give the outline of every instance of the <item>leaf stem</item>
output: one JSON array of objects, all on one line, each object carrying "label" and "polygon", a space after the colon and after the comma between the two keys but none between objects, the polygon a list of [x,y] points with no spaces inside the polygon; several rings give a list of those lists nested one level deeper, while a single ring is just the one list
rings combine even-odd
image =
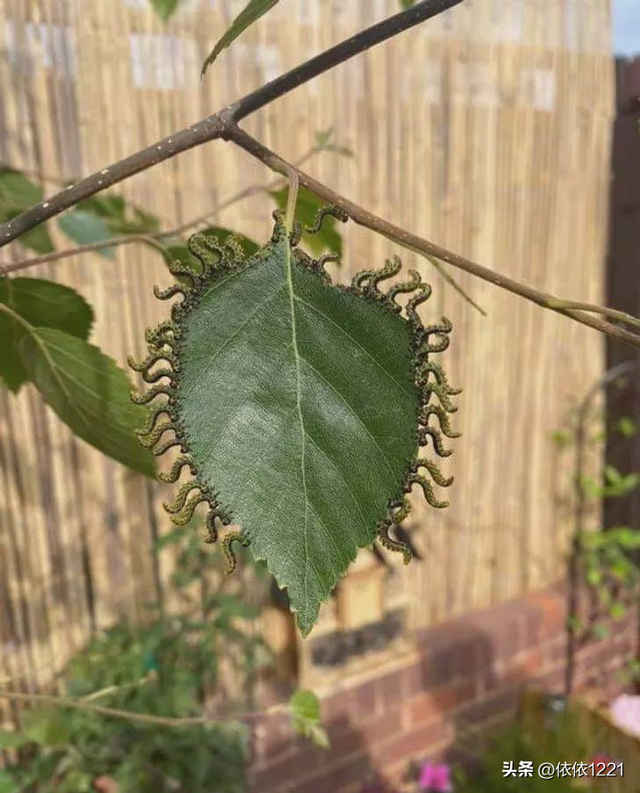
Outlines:
[{"label": "leaf stem", "polygon": [[289,232],[293,231],[297,199],[299,187],[299,179],[297,169],[293,166],[286,168],[289,185],[285,221],[286,226]]},{"label": "leaf stem", "polygon": [[555,309],[575,309],[602,314],[603,316],[607,316],[633,326],[640,329],[640,319],[634,316],[620,310],[600,306],[589,303],[550,298],[548,301],[548,308]]}]

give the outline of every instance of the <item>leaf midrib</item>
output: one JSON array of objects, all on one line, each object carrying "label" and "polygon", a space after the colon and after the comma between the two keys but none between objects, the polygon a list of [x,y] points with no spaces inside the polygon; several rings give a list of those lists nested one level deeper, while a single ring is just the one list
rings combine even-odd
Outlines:
[{"label": "leaf midrib", "polygon": [[301,478],[304,500],[303,551],[304,558],[303,577],[303,595],[305,610],[308,603],[308,568],[310,560],[308,546],[308,514],[309,502],[306,478],[305,460],[306,448],[306,432],[302,410],[302,390],[300,361],[301,357],[298,349],[295,304],[296,298],[293,281],[293,258],[291,254],[291,247],[287,239],[285,247],[286,275],[286,281],[289,298],[291,319],[292,347],[295,364],[296,406],[300,423],[300,456]]}]

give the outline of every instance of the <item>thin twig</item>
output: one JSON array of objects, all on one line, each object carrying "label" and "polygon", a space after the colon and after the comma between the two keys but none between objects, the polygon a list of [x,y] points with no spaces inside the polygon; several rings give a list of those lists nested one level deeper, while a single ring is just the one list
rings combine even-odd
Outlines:
[{"label": "thin twig", "polygon": [[235,123],[314,78],[379,43],[395,36],[460,3],[465,0],[423,0],[410,8],[390,17],[360,32],[289,71],[232,104],[197,123],[171,135],[83,179],[10,220],[0,225],[0,247],[79,202],[121,181],[192,148],[222,137],[227,125]]},{"label": "thin twig", "polygon": [[[353,221],[386,237],[390,240],[410,250],[453,266],[548,309],[566,316],[595,329],[614,339],[640,349],[640,335],[595,317],[584,311],[573,308],[557,307],[567,305],[566,301],[500,274],[403,229],[364,209],[298,169],[299,182],[325,201],[341,208]],[[293,166],[233,123],[225,129],[225,139],[232,141],[276,172],[284,173]],[[601,309],[600,313],[607,314],[612,309]],[[576,305],[572,301],[568,305]]]},{"label": "thin twig", "polygon": [[[286,182],[279,179],[260,185],[251,185],[239,191],[212,208],[209,212],[172,229],[152,234],[127,234],[111,238],[102,242],[90,243],[22,260],[17,262],[3,264],[0,268],[0,276],[19,271],[35,266],[60,260],[107,248],[112,248],[136,242],[151,244],[172,237],[176,237],[188,230],[208,221],[225,209],[252,195],[282,187]],[[314,146],[296,161],[295,165],[300,166],[314,155],[324,150],[326,146]]]},{"label": "thin twig", "polygon": [[631,325],[640,329],[640,319],[620,310],[600,306],[588,303],[557,299],[549,299],[549,307],[555,309],[577,309],[601,314]]},{"label": "thin twig", "polygon": [[135,722],[160,725],[173,728],[196,725],[214,724],[224,718],[234,721],[245,721],[267,714],[285,712],[289,709],[287,704],[277,704],[259,712],[250,711],[226,716],[220,716],[166,717],[126,710],[112,708],[94,704],[86,699],[76,699],[52,695],[5,691],[0,690],[0,698],[14,702],[33,703],[94,713],[98,715],[128,720]]}]

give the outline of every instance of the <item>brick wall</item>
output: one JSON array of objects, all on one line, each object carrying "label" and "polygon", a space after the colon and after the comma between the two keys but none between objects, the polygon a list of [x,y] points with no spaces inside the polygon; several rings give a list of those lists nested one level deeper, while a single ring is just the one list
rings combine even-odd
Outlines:
[{"label": "brick wall", "polygon": [[[565,668],[565,594],[559,589],[536,593],[419,633],[416,652],[401,662],[381,668],[373,675],[350,682],[322,697],[322,715],[332,743],[330,751],[319,750],[290,732],[286,714],[272,714],[254,726],[254,760],[250,775],[253,793],[355,793],[374,770],[396,781],[403,777],[411,760],[451,753],[456,737],[470,725],[486,725],[513,716],[523,689],[527,684],[562,694]],[[611,690],[620,685],[617,673],[636,651],[637,616],[630,612],[624,620],[614,624],[608,638],[585,644],[578,652],[575,677],[576,689],[607,686]]]}]

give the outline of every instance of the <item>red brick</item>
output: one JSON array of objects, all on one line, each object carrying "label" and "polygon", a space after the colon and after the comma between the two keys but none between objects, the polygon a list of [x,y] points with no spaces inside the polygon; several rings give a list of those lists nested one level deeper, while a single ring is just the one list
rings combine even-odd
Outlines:
[{"label": "red brick", "polygon": [[515,714],[518,707],[523,687],[513,687],[464,706],[456,712],[456,721],[463,725],[469,724],[476,725],[491,720],[501,715]]},{"label": "red brick", "polygon": [[371,681],[359,686],[353,690],[353,697],[355,708],[355,719],[356,723],[361,723],[373,717],[378,711],[378,698],[377,693],[378,689],[375,681]]},{"label": "red brick", "polygon": [[543,652],[547,663],[555,664],[557,662],[565,662],[567,657],[568,640],[566,635],[562,635],[553,639],[544,645]]},{"label": "red brick", "polygon": [[338,793],[351,784],[362,781],[371,770],[371,761],[365,753],[348,759],[348,760],[341,764],[313,777],[306,777],[296,782],[287,789],[287,793]]},{"label": "red brick", "polygon": [[292,746],[291,740],[292,734],[290,723],[290,716],[286,714],[276,714],[258,724],[254,731],[254,744],[257,760],[267,762],[290,750]]},{"label": "red brick", "polygon": [[326,762],[326,752],[309,744],[306,750],[291,752],[274,762],[257,766],[252,769],[250,776],[252,784],[251,789],[262,793],[266,793],[279,787],[284,787],[303,775],[310,775],[317,769],[321,768],[323,761]]},{"label": "red brick", "polygon": [[417,696],[408,703],[411,725],[415,726],[433,719],[439,718],[466,702],[474,698],[476,691],[475,683],[471,679],[444,686]]},{"label": "red brick", "polygon": [[402,728],[402,715],[401,708],[398,707],[371,721],[366,725],[360,726],[359,731],[365,745],[373,756],[375,756],[376,746],[381,742],[388,738],[398,734]]},{"label": "red brick", "polygon": [[423,659],[423,687],[438,685],[448,682],[458,676],[463,676],[471,673],[490,662],[492,639],[483,628],[479,628],[473,621],[451,622],[422,631],[417,638]]},{"label": "red brick", "polygon": [[535,685],[546,691],[552,693],[563,693],[565,688],[566,668],[564,665],[556,665],[545,670],[534,678]]},{"label": "red brick", "polygon": [[353,716],[354,709],[354,705],[350,690],[340,691],[332,695],[321,700],[321,714],[323,722],[344,721],[351,721]]},{"label": "red brick", "polygon": [[403,759],[408,759],[416,755],[424,755],[443,745],[452,741],[454,737],[454,732],[452,724],[441,720],[437,720],[411,730],[384,743],[377,749],[375,757],[376,764],[382,767],[390,765]]},{"label": "red brick", "polygon": [[565,628],[567,604],[564,593],[551,590],[545,591],[528,595],[527,599],[529,603],[540,610],[542,614],[542,628],[544,635],[548,638],[553,638],[564,632]]},{"label": "red brick", "polygon": [[405,667],[378,678],[375,682],[378,690],[378,700],[383,713],[389,709],[395,708],[407,695],[405,691],[406,667]]},{"label": "red brick", "polygon": [[500,685],[504,687],[521,682],[526,682],[536,676],[543,669],[543,660],[542,651],[538,648],[520,654],[506,663],[503,675],[500,678]]}]

